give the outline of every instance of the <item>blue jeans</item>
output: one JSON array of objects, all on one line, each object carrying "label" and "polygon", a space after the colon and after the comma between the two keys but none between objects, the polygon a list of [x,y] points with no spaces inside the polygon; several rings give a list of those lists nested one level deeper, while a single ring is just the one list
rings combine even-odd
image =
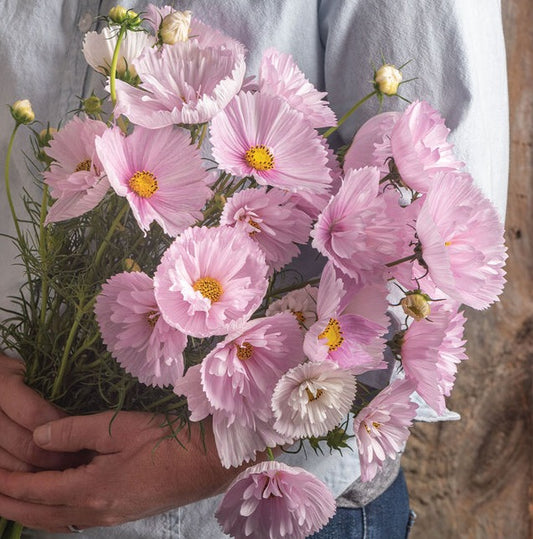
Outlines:
[{"label": "blue jeans", "polygon": [[338,508],[336,514],[323,529],[311,536],[311,539],[403,539],[407,537],[415,517],[414,513],[410,511],[407,488],[403,473],[400,469],[399,475],[389,488],[373,501],[361,508]]}]

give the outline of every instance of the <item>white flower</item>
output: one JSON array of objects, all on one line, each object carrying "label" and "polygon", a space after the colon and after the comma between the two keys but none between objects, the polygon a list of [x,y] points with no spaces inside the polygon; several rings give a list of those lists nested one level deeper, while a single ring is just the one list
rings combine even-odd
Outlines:
[{"label": "white flower", "polygon": [[282,435],[290,437],[322,436],[341,422],[349,412],[356,392],[356,381],[354,375],[329,361],[304,363],[288,371],[279,381],[274,391],[272,399],[272,407],[276,420],[274,427]]},{"label": "white flower", "polygon": [[289,311],[297,320],[301,327],[307,329],[316,322],[317,318],[316,310],[317,300],[318,288],[307,285],[305,287],[288,293],[279,300],[274,301],[268,308],[266,312],[266,316],[272,316],[278,313]]},{"label": "white flower", "polygon": [[[101,33],[92,31],[85,34],[82,50],[87,63],[97,71],[108,76],[112,60],[113,55],[117,40],[118,34],[116,29],[104,28]],[[118,74],[122,76],[128,69],[131,76],[137,75],[131,61],[135,59],[142,53],[145,48],[153,46],[156,41],[154,37],[144,32],[128,32],[122,42],[120,48],[117,69]]]}]

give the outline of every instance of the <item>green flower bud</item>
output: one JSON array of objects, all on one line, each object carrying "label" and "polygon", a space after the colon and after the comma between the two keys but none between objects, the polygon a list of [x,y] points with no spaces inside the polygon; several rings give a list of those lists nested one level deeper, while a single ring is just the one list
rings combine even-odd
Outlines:
[{"label": "green flower bud", "polygon": [[18,100],[10,107],[12,116],[18,124],[22,124],[26,125],[32,123],[35,119],[35,115],[32,109],[30,101],[26,99]]},{"label": "green flower bud", "polygon": [[109,19],[114,23],[120,25],[128,21],[128,26],[131,27],[140,26],[141,20],[138,14],[132,10],[127,9],[122,6],[118,5],[111,8],[108,14]]},{"label": "green flower bud", "polygon": [[82,107],[85,112],[90,115],[100,114],[102,111],[102,100],[95,95],[93,94],[82,101]]}]

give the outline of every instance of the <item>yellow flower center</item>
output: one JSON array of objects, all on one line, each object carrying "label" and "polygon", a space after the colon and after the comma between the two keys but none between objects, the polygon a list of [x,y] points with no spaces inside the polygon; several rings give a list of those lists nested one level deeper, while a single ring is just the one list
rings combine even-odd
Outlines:
[{"label": "yellow flower center", "polygon": [[446,241],[445,244],[446,247],[450,246],[452,243],[451,241]]},{"label": "yellow flower center", "polygon": [[258,171],[270,170],[274,168],[274,157],[270,149],[263,145],[254,146],[247,150],[245,154],[245,159],[248,165]]},{"label": "yellow flower center", "polygon": [[153,328],[154,328],[161,314],[157,311],[149,311],[146,316],[148,323],[152,329]]},{"label": "yellow flower center", "polygon": [[256,232],[261,231],[261,228],[259,224],[250,218],[248,222],[248,224],[257,230],[250,231],[248,236],[253,237],[258,233]]},{"label": "yellow flower center", "polygon": [[193,289],[200,292],[202,296],[209,299],[213,303],[217,302],[222,297],[223,291],[221,284],[218,280],[210,277],[205,277],[197,280],[193,285]]},{"label": "yellow flower center", "polygon": [[243,342],[242,345],[237,345],[237,355],[238,359],[242,361],[247,360],[251,358],[253,354],[253,345],[252,345],[248,342]]},{"label": "yellow flower center", "polygon": [[330,317],[328,324],[322,333],[317,337],[320,339],[326,339],[330,351],[334,351],[340,347],[344,340],[343,334],[338,320]]},{"label": "yellow flower center", "polygon": [[302,311],[297,311],[291,310],[291,312],[296,319],[300,325],[303,325],[305,321],[305,317]]},{"label": "yellow flower center", "polygon": [[[372,433],[372,429],[370,428],[366,422],[363,422],[363,425],[369,435],[370,434]],[[372,427],[377,430],[381,427],[381,424],[378,422],[374,421],[373,423],[372,421]]]},{"label": "yellow flower center", "polygon": [[315,393],[312,392],[309,388],[310,387],[306,387],[306,391],[309,403],[320,398],[323,393],[323,389],[317,389]]},{"label": "yellow flower center", "polygon": [[158,190],[158,183],[155,175],[148,171],[144,170],[142,171],[137,171],[130,179],[128,184],[130,189],[136,194],[140,197],[144,198],[148,198],[152,197],[154,193]]},{"label": "yellow flower center", "polygon": [[74,172],[85,171],[90,171],[92,163],[90,159],[85,159],[87,160],[82,161],[75,167]]}]

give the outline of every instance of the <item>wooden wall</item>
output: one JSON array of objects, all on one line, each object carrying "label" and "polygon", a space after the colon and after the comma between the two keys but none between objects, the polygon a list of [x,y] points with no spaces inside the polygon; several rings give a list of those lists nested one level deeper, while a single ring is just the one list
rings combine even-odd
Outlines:
[{"label": "wooden wall", "polygon": [[533,325],[533,225],[533,2],[529,0],[502,0],[507,50],[510,100],[511,142],[510,188],[507,215],[507,241],[510,256],[507,267],[508,281],[501,302],[482,313],[467,312],[469,320],[467,332],[469,360],[461,365],[457,383],[450,401],[450,408],[461,413],[462,422],[443,424],[417,424],[411,437],[403,462],[412,499],[411,504],[418,516],[412,535],[415,539],[438,538],[520,539],[533,537],[532,498],[533,421],[532,415]]}]

